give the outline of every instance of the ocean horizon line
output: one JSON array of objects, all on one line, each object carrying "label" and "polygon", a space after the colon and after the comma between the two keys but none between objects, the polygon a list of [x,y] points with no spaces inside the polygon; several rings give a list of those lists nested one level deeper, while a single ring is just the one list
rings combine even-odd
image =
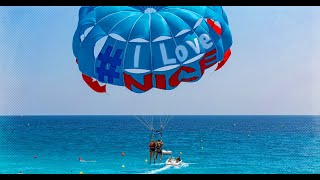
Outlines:
[{"label": "ocean horizon line", "polygon": [[0,117],[12,117],[27,116],[31,117],[40,116],[320,116],[320,114],[64,114],[36,114],[18,115],[1,115],[0,113]]}]

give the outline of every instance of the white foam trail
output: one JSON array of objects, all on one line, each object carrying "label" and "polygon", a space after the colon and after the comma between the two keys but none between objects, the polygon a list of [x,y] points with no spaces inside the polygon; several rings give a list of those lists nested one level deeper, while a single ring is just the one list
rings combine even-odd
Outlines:
[{"label": "white foam trail", "polygon": [[164,167],[157,169],[149,171],[145,173],[142,174],[154,174],[159,173],[168,169],[172,167],[175,169],[178,169],[187,167],[191,164],[197,164],[195,163],[188,163],[182,162],[181,164],[177,166],[165,165]]},{"label": "white foam trail", "polygon": [[159,166],[166,165],[166,163],[158,163],[152,164],[151,162],[151,166]]},{"label": "white foam trail", "polygon": [[174,169],[178,169],[186,167],[188,167],[190,163],[186,163],[182,162],[179,166],[174,166]]},{"label": "white foam trail", "polygon": [[147,174],[155,174],[161,172],[170,168],[172,166],[167,165],[163,167],[158,169],[152,170],[146,173]]}]

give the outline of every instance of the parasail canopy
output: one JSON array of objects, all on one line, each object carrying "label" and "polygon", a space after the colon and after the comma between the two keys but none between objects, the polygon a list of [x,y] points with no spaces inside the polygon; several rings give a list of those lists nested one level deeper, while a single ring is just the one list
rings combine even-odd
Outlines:
[{"label": "parasail canopy", "polygon": [[169,90],[176,88],[182,82],[194,82],[200,80],[207,69],[218,63],[216,70],[220,69],[228,59],[231,53],[230,48],[232,44],[232,39],[231,32],[228,25],[228,19],[222,7],[218,6],[107,6],[86,6],[79,9],[79,22],[73,38],[73,51],[84,80],[91,88],[98,92],[106,92],[105,85],[101,86],[98,82],[108,84],[123,86],[136,93],[142,93],[154,88]]}]

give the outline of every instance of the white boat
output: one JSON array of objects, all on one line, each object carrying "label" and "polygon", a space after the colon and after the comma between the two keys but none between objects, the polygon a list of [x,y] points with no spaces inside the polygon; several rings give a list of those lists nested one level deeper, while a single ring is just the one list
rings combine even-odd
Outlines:
[{"label": "white boat", "polygon": [[182,162],[182,160],[181,160],[177,162],[175,158],[170,158],[166,160],[166,165],[170,165],[177,166],[181,164]]}]

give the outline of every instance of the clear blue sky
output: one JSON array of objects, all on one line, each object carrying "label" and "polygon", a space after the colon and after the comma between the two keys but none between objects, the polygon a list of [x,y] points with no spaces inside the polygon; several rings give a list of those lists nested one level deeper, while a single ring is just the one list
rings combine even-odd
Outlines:
[{"label": "clear blue sky", "polygon": [[95,93],[83,82],[72,51],[72,38],[77,24],[79,7],[0,7],[0,115],[39,115],[104,114],[224,114],[228,115],[245,114],[320,114],[320,35],[320,7],[231,7],[224,7],[228,17],[233,36],[232,56],[223,68],[210,76],[213,69],[208,70],[205,76],[199,81],[195,83],[182,83],[175,89],[171,91],[166,91],[154,89],[142,94],[133,93],[123,87],[113,86],[107,86],[109,95]]}]

